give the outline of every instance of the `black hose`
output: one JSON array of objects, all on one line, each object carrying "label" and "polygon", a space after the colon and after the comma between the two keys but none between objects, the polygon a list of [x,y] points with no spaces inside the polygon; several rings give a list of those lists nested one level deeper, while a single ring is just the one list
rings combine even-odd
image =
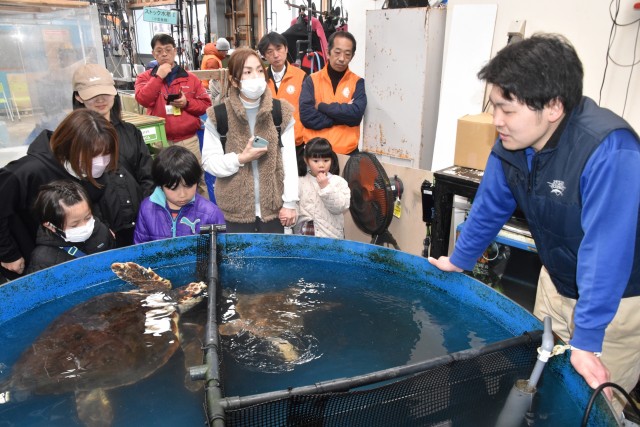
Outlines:
[{"label": "black hose", "polygon": [[605,382],[598,386],[592,393],[589,401],[586,407],[584,415],[582,421],[581,426],[586,427],[591,411],[593,405],[597,396],[604,388],[608,387],[612,387],[622,393],[625,398],[630,404],[631,407],[638,418],[640,418],[640,411],[633,403],[631,396],[622,387],[617,384],[610,382]]}]

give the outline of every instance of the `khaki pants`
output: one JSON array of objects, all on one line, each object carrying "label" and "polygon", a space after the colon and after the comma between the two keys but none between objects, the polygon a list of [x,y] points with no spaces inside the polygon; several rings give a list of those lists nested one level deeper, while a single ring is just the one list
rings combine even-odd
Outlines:
[{"label": "khaki pants", "polygon": [[[640,296],[622,299],[616,314],[606,330],[603,345],[601,360],[610,372],[610,381],[619,385],[629,393],[638,382],[640,374]],[[559,295],[546,269],[542,267],[539,279],[534,310],[534,315],[542,320],[547,315],[552,318],[553,330],[564,342],[568,344],[574,329],[573,317],[577,300]],[[614,388],[614,399],[612,403],[617,415],[619,416],[626,402],[623,396],[617,393]]]},{"label": "khaki pants", "polygon": [[[194,154],[198,160],[201,165],[202,163],[201,156],[201,152],[197,135],[192,136],[194,137],[179,141],[169,141],[169,144],[174,145],[178,145],[186,148]],[[202,176],[197,190],[200,195],[208,200],[210,199],[207,186],[203,176]]]}]

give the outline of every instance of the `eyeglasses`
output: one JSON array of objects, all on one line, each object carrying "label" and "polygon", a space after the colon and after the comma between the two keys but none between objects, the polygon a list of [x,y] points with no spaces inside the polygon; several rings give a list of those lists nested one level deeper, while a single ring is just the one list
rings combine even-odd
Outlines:
[{"label": "eyeglasses", "polygon": [[175,48],[173,47],[167,47],[163,49],[162,48],[154,49],[153,52],[154,54],[159,56],[163,54],[164,53],[168,55],[169,55],[173,52]]}]

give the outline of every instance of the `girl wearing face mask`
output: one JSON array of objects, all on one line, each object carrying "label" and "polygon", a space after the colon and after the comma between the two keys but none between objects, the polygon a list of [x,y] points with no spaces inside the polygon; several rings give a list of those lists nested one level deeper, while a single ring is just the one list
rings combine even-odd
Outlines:
[{"label": "girl wearing face mask", "polygon": [[25,274],[27,274],[87,255],[115,248],[115,241],[109,229],[97,218],[93,216],[87,192],[79,183],[68,180],[58,180],[42,186],[34,204],[34,214],[40,224],[36,237],[36,246],[31,255],[31,260]]},{"label": "girl wearing face mask", "polygon": [[[211,107],[207,112],[208,116],[203,143],[202,160],[204,169],[216,177],[215,192],[216,202],[224,214],[228,232],[247,232],[284,233],[284,227],[290,227],[295,224],[298,195],[298,185],[294,130],[293,107],[285,101],[281,100],[282,119],[280,145],[272,114],[273,103],[271,93],[266,87],[265,70],[257,53],[247,48],[239,48],[231,55],[228,65],[231,86],[225,103],[228,121],[228,129],[224,148],[217,130],[215,114]],[[268,142],[266,146],[254,147],[254,137],[260,137]]]},{"label": "girl wearing face mask", "polygon": [[54,132],[44,131],[32,142],[25,156],[10,163],[0,170],[0,194],[2,198],[0,205],[0,274],[6,279],[11,280],[23,274],[35,246],[36,234],[41,223],[33,216],[32,208],[41,186],[57,180],[66,179],[78,183],[86,190],[90,202],[95,208],[100,202],[100,215],[112,217],[117,215],[117,206],[102,201],[108,195],[105,174],[117,167],[118,153],[117,134],[113,126],[99,113],[85,109],[72,111],[61,123]]}]

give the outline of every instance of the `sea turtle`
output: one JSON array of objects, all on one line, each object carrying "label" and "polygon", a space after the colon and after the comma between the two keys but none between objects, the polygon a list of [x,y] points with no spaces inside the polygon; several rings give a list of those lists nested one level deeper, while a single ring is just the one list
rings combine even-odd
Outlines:
[{"label": "sea turtle", "polygon": [[202,281],[171,290],[171,282],[160,277],[151,270],[132,262],[112,264],[111,268],[118,277],[140,288],[135,290],[102,294],[75,306],[56,318],[20,357],[14,366],[6,389],[14,396],[28,393],[47,394],[75,393],[76,408],[80,419],[87,426],[109,426],[113,418],[113,411],[106,390],[132,384],[151,375],[168,361],[180,345],[178,322],[180,315],[192,308],[204,298],[207,287]]},{"label": "sea turtle", "polygon": [[302,298],[303,289],[295,287],[281,290],[254,294],[239,294],[231,295],[232,304],[223,316],[223,322],[217,327],[221,336],[237,336],[247,333],[256,339],[266,342],[286,364],[300,363],[306,348],[299,348],[313,339],[304,329],[304,318],[306,313],[319,309],[327,310],[336,305],[332,303],[312,301]]}]

